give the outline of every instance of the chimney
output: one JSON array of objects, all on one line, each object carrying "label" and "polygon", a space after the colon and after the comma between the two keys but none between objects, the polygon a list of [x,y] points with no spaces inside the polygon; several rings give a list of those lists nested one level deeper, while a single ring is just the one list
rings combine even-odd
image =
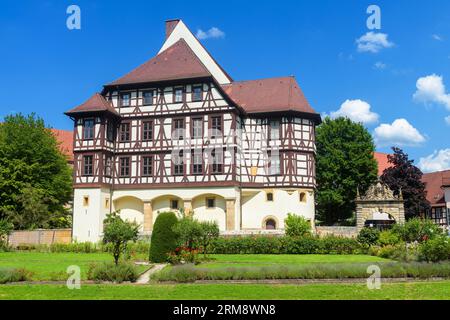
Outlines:
[{"label": "chimney", "polygon": [[169,19],[171,20],[166,20],[165,24],[166,28],[166,41],[171,34],[177,25],[179,23],[180,19]]}]

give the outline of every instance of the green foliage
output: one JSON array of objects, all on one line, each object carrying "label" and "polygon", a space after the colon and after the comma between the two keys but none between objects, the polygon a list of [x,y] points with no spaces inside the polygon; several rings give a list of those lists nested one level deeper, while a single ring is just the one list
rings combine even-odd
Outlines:
[{"label": "green foliage", "polygon": [[126,281],[134,282],[137,280],[139,275],[137,269],[133,264],[129,263],[122,263],[118,264],[112,263],[102,263],[100,264],[91,264],[88,270],[87,277],[89,280],[100,281],[108,281],[112,282],[119,283]]},{"label": "green foliage", "polygon": [[184,246],[190,249],[199,248],[200,238],[201,240],[203,230],[199,222],[190,217],[186,216],[182,218],[174,225],[172,229],[176,236],[178,241],[179,246]]},{"label": "green foliage", "polygon": [[[276,279],[344,279],[367,278],[367,267],[372,264],[366,263],[341,263],[337,264],[325,263],[319,264],[289,265],[285,266],[279,265],[270,265],[262,267],[259,266],[251,267],[202,268],[191,265],[175,266],[171,268],[165,269],[151,276],[153,280],[162,281],[191,282],[198,280],[253,280]],[[381,269],[383,278],[403,278],[426,279],[437,277],[442,277],[446,278],[450,277],[450,263],[432,264],[415,262],[411,263],[387,262],[389,263],[377,263]]]},{"label": "green foliage", "polygon": [[210,252],[216,254],[346,254],[361,253],[362,249],[358,241],[355,239],[332,236],[321,238],[313,236],[299,237],[277,237],[256,236],[252,237],[220,237],[212,241],[210,247]]},{"label": "green foliage", "polygon": [[51,228],[69,226],[69,213],[64,205],[70,201],[72,193],[72,171],[64,155],[60,152],[58,143],[51,131],[45,127],[43,120],[32,114],[28,116],[18,114],[6,116],[0,127],[0,219],[8,218],[14,225],[14,229]]},{"label": "green foliage", "polygon": [[420,244],[419,249],[419,260],[424,261],[431,262],[435,262],[447,260],[450,260],[450,241],[448,237],[444,236],[440,236],[433,239],[427,241]]},{"label": "green foliage", "polygon": [[178,221],[176,215],[172,212],[161,212],[157,217],[153,229],[151,240],[150,253],[149,257],[150,261],[159,263],[167,261],[169,253],[174,251],[177,246],[177,238],[173,228]]},{"label": "green foliage", "polygon": [[17,269],[1,268],[0,271],[0,284],[4,284],[10,282],[15,282],[26,281],[31,279],[31,272],[28,271],[24,269]]},{"label": "green foliage", "polygon": [[204,222],[200,222],[201,231],[202,231],[200,239],[200,241],[205,258],[211,241],[218,238],[220,233],[219,228],[217,222],[210,222],[206,221]]},{"label": "green foliage", "polygon": [[13,224],[6,220],[0,220],[0,251],[7,250],[8,248],[8,242],[7,242],[9,234],[10,234],[13,229]]},{"label": "green foliage", "polygon": [[396,233],[402,240],[409,243],[414,242],[421,242],[429,240],[434,238],[443,234],[443,230],[429,219],[413,218],[402,225],[397,224],[392,228],[392,232]]},{"label": "green foliage", "polygon": [[288,215],[284,222],[285,224],[285,229],[286,235],[293,237],[299,237],[307,235],[311,233],[311,225],[310,221],[306,220],[304,217],[289,213],[288,214]]},{"label": "green foliage", "polygon": [[383,246],[390,245],[396,245],[400,243],[402,241],[401,240],[398,234],[390,230],[385,230],[381,232],[380,233],[378,243]]},{"label": "green foliage", "polygon": [[103,243],[106,244],[111,243],[112,247],[112,252],[114,259],[115,264],[118,265],[119,260],[121,253],[125,252],[129,241],[136,241],[138,237],[139,227],[136,223],[122,220],[118,212],[114,212],[108,215],[104,221],[104,230]]},{"label": "green foliage", "polygon": [[316,165],[318,192],[316,197],[317,205],[317,219],[327,225],[331,225],[351,217],[355,209],[354,201],[358,187],[361,192],[365,192],[368,188],[377,179],[377,163],[373,156],[375,148],[371,134],[362,124],[353,122],[346,118],[331,119],[327,117],[317,129],[316,135],[317,155]]},{"label": "green foliage", "polygon": [[401,192],[404,200],[405,214],[407,219],[417,216],[421,213],[425,212],[430,208],[429,203],[426,199],[425,185],[422,181],[422,173],[420,169],[413,165],[414,160],[409,160],[408,155],[399,148],[393,147],[393,155],[388,155],[389,164],[393,165],[385,170],[380,178],[397,196]]},{"label": "green foliage", "polygon": [[376,244],[378,241],[380,236],[380,232],[378,229],[365,227],[359,233],[357,237],[358,242],[366,246],[370,246]]}]

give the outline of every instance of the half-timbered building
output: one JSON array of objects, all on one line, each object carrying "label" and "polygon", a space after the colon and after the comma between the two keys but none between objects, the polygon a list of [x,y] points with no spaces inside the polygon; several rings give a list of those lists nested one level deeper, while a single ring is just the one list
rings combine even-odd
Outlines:
[{"label": "half-timbered building", "polygon": [[97,241],[102,235],[102,221],[109,212],[119,210],[122,217],[139,222],[143,234],[149,233],[158,214],[169,210],[191,215],[200,220],[216,220],[222,232],[236,233],[284,228],[284,220],[288,213],[300,215],[314,222],[315,156],[315,126],[321,122],[320,116],[310,107],[294,77],[285,77],[247,81],[234,81],[214,59],[181,20],[168,20],[166,24],[166,40],[156,56],[117,80],[105,85],[102,91],[66,113],[74,120],[74,206],[73,236],[77,241]]}]

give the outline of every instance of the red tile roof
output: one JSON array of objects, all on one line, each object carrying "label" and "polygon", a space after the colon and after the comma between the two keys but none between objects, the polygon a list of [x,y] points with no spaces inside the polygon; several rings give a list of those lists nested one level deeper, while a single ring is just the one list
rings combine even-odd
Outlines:
[{"label": "red tile roof", "polygon": [[103,96],[98,93],[96,93],[82,104],[64,113],[67,115],[73,115],[80,114],[88,112],[102,112],[106,111],[118,116],[119,114],[112,105],[112,104],[107,101]]},{"label": "red tile roof", "polygon": [[450,178],[450,169],[445,171],[435,172],[431,173],[427,173],[423,175],[422,180],[426,185],[427,195],[427,199],[431,204],[433,206],[445,206],[445,191],[441,188],[445,183],[446,179]]},{"label": "red tile roof", "polygon": [[389,163],[388,158],[388,154],[383,153],[379,152],[375,152],[374,155],[374,157],[378,164],[378,176],[380,176],[383,174],[384,170],[391,167],[393,165]]},{"label": "red tile roof", "polygon": [[130,84],[183,79],[206,77],[210,77],[211,74],[191,49],[184,39],[180,39],[171,46],[153,58],[133,70],[124,76],[113,82],[107,85],[113,85]]},{"label": "red tile roof", "polygon": [[316,114],[315,110],[310,106],[294,77],[281,77],[279,78],[273,78],[257,80],[243,81],[237,81],[230,84],[221,85],[225,92],[235,103],[243,108],[247,113],[261,113],[279,111],[296,111],[306,113]]},{"label": "red tile roof", "polygon": [[73,154],[73,131],[55,129],[51,129],[51,131],[57,140],[60,144],[60,149],[62,153],[68,157],[69,163],[73,163],[74,159]]}]

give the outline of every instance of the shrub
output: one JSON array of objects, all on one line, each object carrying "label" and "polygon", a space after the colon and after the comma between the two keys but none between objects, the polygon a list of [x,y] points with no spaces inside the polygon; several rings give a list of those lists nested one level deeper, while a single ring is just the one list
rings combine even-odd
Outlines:
[{"label": "shrub", "polygon": [[153,230],[151,240],[150,252],[149,257],[151,262],[166,262],[168,258],[168,254],[174,251],[177,246],[177,240],[175,232],[173,230],[173,226],[178,222],[176,215],[172,212],[164,212],[160,213],[156,219]]},{"label": "shrub", "polygon": [[288,214],[288,215],[284,222],[285,224],[285,229],[286,235],[293,237],[299,237],[307,235],[311,233],[311,225],[310,221],[306,220],[304,217],[289,213]]},{"label": "shrub", "polygon": [[436,238],[429,240],[420,244],[419,249],[419,259],[422,261],[432,262],[436,262],[446,260],[450,260],[450,242],[449,237],[441,236]]},{"label": "shrub", "polygon": [[111,243],[112,248],[112,252],[114,259],[115,264],[118,265],[119,260],[121,253],[125,252],[129,241],[136,241],[138,237],[139,227],[136,223],[125,221],[119,216],[118,212],[114,212],[108,215],[104,221],[104,230],[103,243],[107,244]]},{"label": "shrub", "polygon": [[352,238],[348,238],[331,235],[327,235],[321,239],[321,248],[319,253],[324,254],[354,254],[361,253],[362,249],[361,245],[356,239]]},{"label": "shrub", "polygon": [[443,234],[442,229],[430,220],[428,219],[413,218],[408,221],[402,225],[394,225],[392,232],[396,233],[403,241],[411,243],[412,242],[421,242],[429,240],[434,238]]},{"label": "shrub", "polygon": [[4,251],[8,250],[8,237],[9,235],[12,231],[14,226],[13,225],[13,224],[4,219],[0,219],[0,251]]},{"label": "shrub", "polygon": [[206,257],[207,251],[212,240],[216,239],[218,238],[220,233],[219,228],[217,222],[201,222],[200,225],[202,231],[201,233],[200,242],[202,246],[204,257]]},{"label": "shrub", "polygon": [[390,230],[385,230],[381,232],[380,233],[378,243],[383,246],[390,245],[395,245],[400,243],[402,241],[401,240],[398,234]]},{"label": "shrub", "polygon": [[359,233],[357,237],[358,242],[362,244],[362,245],[369,246],[376,244],[378,240],[380,235],[380,231],[378,229],[365,227]]},{"label": "shrub", "polygon": [[30,272],[25,269],[7,269],[1,268],[0,271],[0,284],[2,284],[10,282],[17,282],[31,280],[31,272]]},{"label": "shrub", "polygon": [[171,228],[175,234],[178,241],[179,246],[184,246],[190,249],[198,248],[200,240],[201,239],[203,230],[199,222],[191,217],[183,217]]},{"label": "shrub", "polygon": [[101,281],[107,281],[119,283],[127,281],[135,282],[139,275],[136,267],[130,263],[122,263],[118,264],[112,263],[103,263],[99,264],[91,264],[88,269],[87,276],[88,280]]}]

